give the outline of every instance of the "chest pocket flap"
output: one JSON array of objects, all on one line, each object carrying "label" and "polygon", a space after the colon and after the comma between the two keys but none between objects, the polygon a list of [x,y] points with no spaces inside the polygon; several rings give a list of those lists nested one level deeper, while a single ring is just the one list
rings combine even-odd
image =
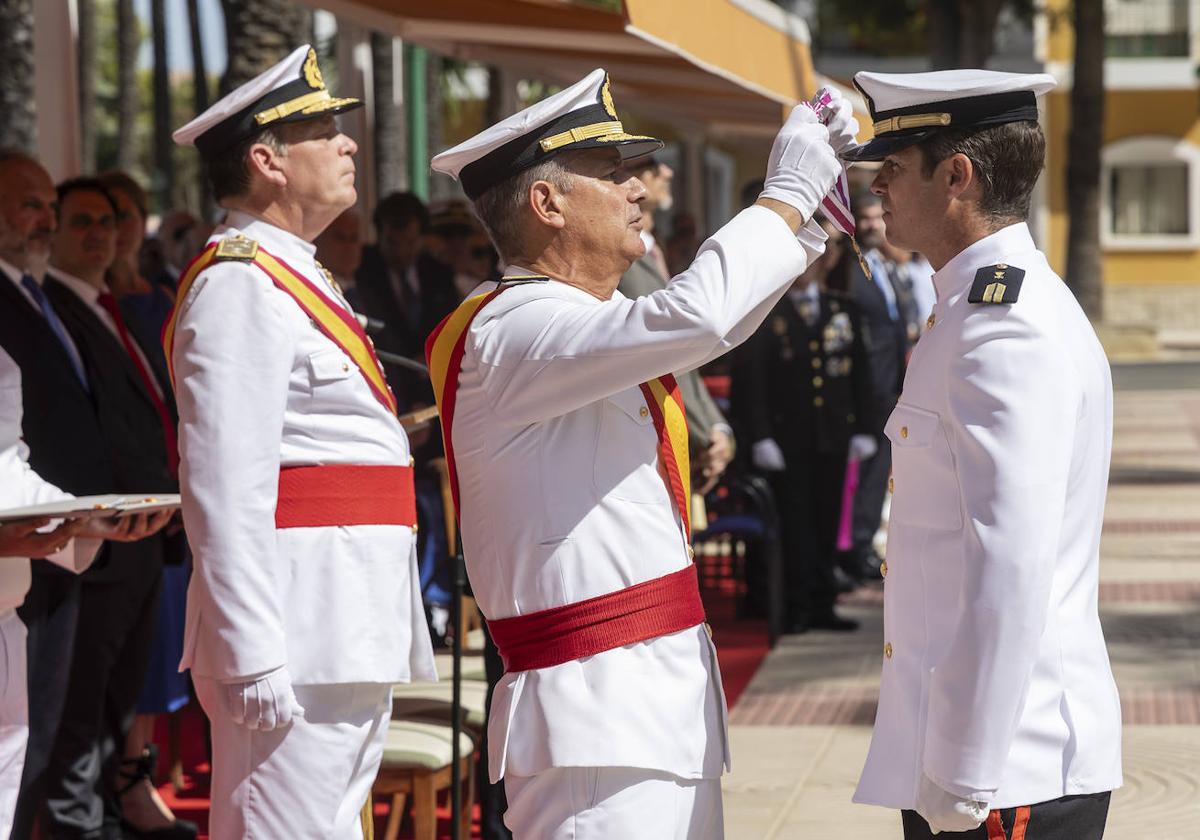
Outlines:
[{"label": "chest pocket flap", "polygon": [[900,402],[890,416],[884,431],[895,447],[928,447],[939,432],[940,420],[936,413],[905,404]]},{"label": "chest pocket flap", "polygon": [[628,416],[630,420],[639,425],[649,425],[653,423],[653,419],[645,397],[640,387],[634,387],[620,392],[607,398],[607,402]]},{"label": "chest pocket flap", "polygon": [[321,350],[308,356],[307,360],[310,374],[314,383],[326,383],[348,378],[356,372],[356,367],[352,360],[341,351],[335,348]]},{"label": "chest pocket flap", "polygon": [[952,451],[938,414],[901,402],[892,413],[885,427],[885,433],[891,442],[893,465],[891,518],[895,523],[942,530],[959,530],[962,526],[961,494]]}]

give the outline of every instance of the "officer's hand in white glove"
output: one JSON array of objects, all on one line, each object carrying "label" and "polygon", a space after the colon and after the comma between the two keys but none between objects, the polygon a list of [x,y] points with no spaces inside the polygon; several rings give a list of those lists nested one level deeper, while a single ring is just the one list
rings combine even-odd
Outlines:
[{"label": "officer's hand in white glove", "polygon": [[856,461],[863,461],[871,458],[877,453],[878,449],[877,441],[873,435],[865,434],[857,434],[852,436],[849,442],[849,458]]},{"label": "officer's hand in white glove", "polygon": [[765,472],[781,472],[787,467],[782,451],[773,439],[767,438],[755,442],[752,447],[752,463],[758,469]]},{"label": "officer's hand in white glove", "polygon": [[817,102],[826,96],[828,100],[819,114],[829,133],[831,147],[839,155],[858,146],[856,136],[859,130],[859,125],[854,115],[852,103],[836,88],[829,87],[820,89],[813,101]]},{"label": "officer's hand in white glove", "polygon": [[795,107],[775,139],[768,163],[764,188],[759,198],[776,200],[795,208],[804,220],[809,220],[842,171],[842,166],[829,142],[829,132],[819,121],[813,109],[805,102]]},{"label": "officer's hand in white glove", "polygon": [[289,725],[294,717],[303,717],[305,711],[296,700],[288,669],[284,666],[254,680],[225,685],[231,718],[235,724],[243,725],[252,730],[269,731]]},{"label": "officer's hand in white glove", "polygon": [[942,789],[926,777],[922,776],[915,809],[928,823],[933,834],[944,832],[962,832],[974,830],[986,819],[990,809],[987,802],[961,798]]}]

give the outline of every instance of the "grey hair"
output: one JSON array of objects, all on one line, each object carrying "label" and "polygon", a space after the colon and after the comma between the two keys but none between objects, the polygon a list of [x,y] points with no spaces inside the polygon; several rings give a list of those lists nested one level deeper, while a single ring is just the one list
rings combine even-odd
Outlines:
[{"label": "grey hair", "polygon": [[473,206],[476,214],[491,239],[503,261],[510,262],[520,256],[522,249],[523,217],[528,205],[530,188],[538,181],[546,181],[563,193],[569,192],[573,184],[574,175],[569,167],[569,154],[560,154],[521,172],[490,188],[473,201]]}]

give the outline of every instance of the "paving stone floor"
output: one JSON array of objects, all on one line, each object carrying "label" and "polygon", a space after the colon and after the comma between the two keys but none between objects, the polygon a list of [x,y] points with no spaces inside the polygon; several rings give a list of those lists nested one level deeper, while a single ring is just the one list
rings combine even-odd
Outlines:
[{"label": "paving stone floor", "polygon": [[[1195,840],[1200,837],[1200,392],[1192,390],[1118,390],[1115,403],[1113,464],[1102,545],[1101,616],[1122,700],[1125,786],[1114,795],[1106,840]],[[822,632],[784,638],[765,661],[730,716],[734,769],[724,782],[728,840],[887,840],[901,837],[895,812],[851,804],[850,797],[865,757],[877,700],[882,636],[882,601],[879,589],[864,589],[847,597],[842,611],[864,622],[859,632],[846,636]]]}]

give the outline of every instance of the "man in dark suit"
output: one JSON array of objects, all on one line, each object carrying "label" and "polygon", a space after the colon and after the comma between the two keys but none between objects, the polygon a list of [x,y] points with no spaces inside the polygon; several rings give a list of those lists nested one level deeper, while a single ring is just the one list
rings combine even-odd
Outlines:
[{"label": "man in dark suit", "polygon": [[875,443],[870,431],[876,426],[874,385],[858,305],[843,294],[826,290],[823,281],[841,257],[843,236],[827,221],[823,225],[829,237],[824,254],[812,264],[774,309],[740,354],[734,376],[734,399],[752,444],[752,463],[771,479],[783,525],[789,632],[803,632],[810,629],[854,630],[858,623],[838,616],[833,607],[839,590],[835,578],[835,551],[848,456],[857,460],[874,455]]},{"label": "man in dark suit", "polygon": [[878,452],[860,464],[858,489],[855,496],[852,529],[853,552],[849,568],[861,577],[877,577],[881,561],[872,543],[879,526],[891,465],[891,443],[883,436],[883,426],[895,405],[901,392],[909,344],[907,307],[912,297],[897,291],[886,261],[880,251],[886,241],[882,207],[879,197],[867,192],[855,202],[858,239],[871,272],[870,278],[851,265],[850,294],[861,310],[878,403],[873,414],[875,425],[868,431],[876,437]]},{"label": "man in dark suit", "polygon": [[[424,362],[424,340],[445,315],[454,309],[458,302],[454,291],[453,270],[430,256],[423,248],[423,240],[429,226],[429,214],[423,202],[412,193],[396,192],[384,197],[377,206],[374,215],[377,244],[365,248],[356,276],[356,293],[364,314],[384,322],[384,327],[373,335],[377,348]],[[426,378],[405,368],[385,363],[387,376],[403,411],[433,403],[432,392]]]},{"label": "man in dark suit", "polygon": [[[123,785],[118,778],[118,765],[145,675],[154,630],[165,545],[162,534],[128,546],[112,547],[106,564],[83,574],[74,652],[63,714],[51,759],[47,785],[47,811],[53,837],[121,837],[121,813],[113,792]],[[59,217],[44,291],[78,346],[91,384],[92,400],[105,447],[111,455],[116,490],[135,492],[176,492],[177,486],[169,470],[166,451],[167,425],[173,422],[147,356],[134,343],[103,278],[114,252],[116,204],[99,181],[76,178],[57,187]],[[195,836],[195,826],[170,824],[171,838]]]},{"label": "man in dark suit", "polygon": [[[684,400],[688,428],[690,456],[699,474],[692,485],[703,495],[715,485],[734,456],[735,446],[732,428],[714,401],[698,372],[694,370],[674,373]],[[653,235],[655,211],[668,211],[673,203],[671,188],[673,172],[669,166],[652,155],[632,164],[630,169],[646,186],[645,199],[641,202],[642,216],[642,239],[646,249],[645,255],[633,263],[620,280],[618,290],[628,298],[638,298],[665,287],[670,279],[664,252]]]},{"label": "man in dark suit", "polygon": [[[91,387],[79,350],[41,287],[55,225],[56,196],[53,183],[41,165],[19,152],[0,152],[0,307],[0,343],[22,370],[23,434],[32,468],[43,478],[76,495],[111,492],[115,485],[112,459],[103,438],[91,398]],[[32,561],[32,586],[19,613],[28,630],[29,737],[12,837],[28,838],[43,796],[46,771],[61,718],[74,646],[81,583],[78,578],[42,560]],[[103,549],[96,563],[103,563],[108,549]]]}]

